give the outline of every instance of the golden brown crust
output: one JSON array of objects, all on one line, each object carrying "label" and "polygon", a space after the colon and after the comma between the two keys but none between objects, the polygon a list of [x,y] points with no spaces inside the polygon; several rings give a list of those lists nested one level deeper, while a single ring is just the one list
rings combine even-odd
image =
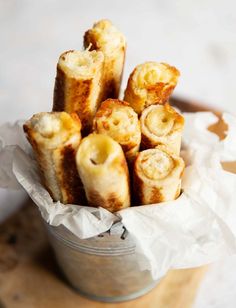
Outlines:
[{"label": "golden brown crust", "polygon": [[57,66],[57,75],[55,80],[53,104],[53,111],[65,111],[69,113],[76,112],[79,116],[82,123],[82,128],[83,134],[89,133],[91,129],[93,117],[100,103],[102,93],[101,86],[101,82],[103,74],[103,63],[104,57],[101,52],[92,52],[88,51],[80,52],[71,50],[63,53],[60,57]]},{"label": "golden brown crust", "polygon": [[141,105],[143,105],[143,101],[142,100],[135,92],[131,90],[132,88],[132,84],[133,84],[132,80],[134,73],[134,71],[133,71],[130,76],[128,80],[127,86],[124,93],[124,100],[130,103],[130,104],[137,114],[140,115],[142,111],[145,108]]},{"label": "golden brown crust", "polygon": [[[40,173],[40,177],[43,185],[47,190],[52,198],[56,201],[55,194],[48,184],[48,183],[45,176],[45,169],[50,168],[47,161],[46,161],[42,151],[34,136],[34,132],[33,131],[28,125],[24,124],[23,127],[24,131],[26,134],[26,136],[33,149],[35,157],[39,167]],[[61,195],[59,197],[61,200]]]},{"label": "golden brown crust", "polygon": [[53,111],[65,111],[69,113],[72,112],[76,112],[80,117],[84,133],[90,131],[92,118],[91,117],[91,110],[89,107],[89,102],[90,96],[92,89],[92,80],[77,80],[74,78],[66,77],[65,73],[59,68],[57,70],[57,75],[55,83],[54,96],[54,100]]},{"label": "golden brown crust", "polygon": [[73,78],[69,80],[68,81],[67,88],[70,89],[67,99],[70,106],[73,106],[73,111],[77,112],[81,119],[83,130],[84,131],[89,131],[91,127],[92,119],[91,110],[89,107],[89,99],[92,89],[92,80],[87,80],[79,81]]},{"label": "golden brown crust", "polygon": [[[155,149],[152,149],[141,152],[139,154],[136,158],[134,163],[133,178],[133,190],[136,195],[136,203],[140,205],[150,204],[154,204],[162,202],[174,200],[179,196],[181,187],[181,178],[184,168],[184,163],[182,159],[168,150],[165,146],[159,146]],[[152,170],[156,168],[158,173],[156,173]],[[154,158],[157,153],[158,155],[156,160],[152,158]],[[165,157],[169,157],[167,161]],[[149,171],[145,169],[149,167]],[[163,159],[161,158],[164,153]],[[160,168],[160,171],[157,170]]]},{"label": "golden brown crust", "polygon": [[[96,113],[96,116],[94,120],[94,129],[96,129],[97,123],[96,124],[96,119],[100,118],[104,116],[110,116],[112,113],[112,108],[116,106],[130,106],[128,102],[122,101],[123,100],[109,98],[102,102],[102,103]],[[106,125],[106,123],[103,124]]]},{"label": "golden brown crust", "polygon": [[[98,207],[102,207],[110,211],[111,212],[116,212],[124,208],[124,204],[117,198],[117,196],[116,192],[112,192],[107,195],[106,198],[102,197],[101,192],[100,192],[95,189],[91,189],[87,191],[87,194],[89,206]],[[126,180],[127,178],[126,184],[128,188],[129,192],[130,191],[129,172],[125,159],[121,160],[120,171],[121,175],[124,172],[126,175]],[[130,200],[131,196],[129,196]]]},{"label": "golden brown crust", "polygon": [[[133,71],[129,77],[127,85],[125,92],[124,100],[128,101],[135,111],[139,114],[148,106],[154,104],[163,104],[167,102],[175,87],[179,76],[179,72],[176,68],[165,63],[147,62],[137,66]],[[156,72],[155,74],[152,72]]]},{"label": "golden brown crust", "polygon": [[157,187],[153,187],[152,189],[152,193],[150,199],[150,204],[159,203],[163,202],[164,200],[164,198],[162,194],[162,189]]},{"label": "golden brown crust", "polygon": [[[23,128],[26,135],[33,148],[35,156],[41,171],[42,182],[52,197],[54,201],[60,201],[65,204],[85,204],[85,196],[81,182],[79,178],[75,162],[75,154],[81,138],[80,129],[81,131],[81,123],[78,115],[74,113],[70,115],[64,112],[52,112],[50,113],[40,113],[35,115],[28,121],[24,124]],[[45,125],[49,127],[49,131],[53,125],[56,129],[49,134]]]},{"label": "golden brown crust", "polygon": [[143,150],[151,148],[153,148],[158,145],[162,144],[164,143],[158,142],[160,143],[156,142],[157,143],[153,142],[153,140],[146,136],[146,134],[141,133],[141,149]]},{"label": "golden brown crust", "polygon": [[175,87],[176,86],[172,86],[165,84],[167,83],[159,82],[154,85],[149,86],[147,87],[148,93],[147,100],[145,103],[145,107],[149,106],[151,104],[148,102],[152,102],[156,104],[163,104],[167,102]]},{"label": "golden brown crust", "polygon": [[62,189],[62,193],[63,203],[69,204],[73,204],[86,205],[87,203],[84,188],[78,173],[75,161],[76,149],[69,145],[59,150],[58,149],[59,153],[57,153],[60,163],[57,173],[60,180],[60,185]]},{"label": "golden brown crust", "polygon": [[[103,89],[101,97],[102,102],[108,98],[117,98],[119,95],[120,87],[122,79],[125,60],[126,46],[125,40],[123,35],[114,27],[110,21],[106,20],[101,20],[94,24],[93,28],[85,32],[84,37],[84,48],[90,48],[90,50],[102,51],[105,57],[104,66],[104,71],[102,87]],[[112,42],[120,40],[119,44],[114,46]]]},{"label": "golden brown crust", "polygon": [[[137,205],[143,205],[147,204],[145,201],[146,197],[144,193],[145,189],[145,184],[138,175],[138,169],[137,164],[134,163],[133,178],[133,190],[135,194],[135,203],[137,203]],[[152,187],[150,195],[148,204],[152,204],[159,203],[164,201],[162,196],[161,191],[158,187]]]},{"label": "golden brown crust", "polygon": [[[166,102],[163,106],[157,105],[152,105],[144,109],[142,113],[140,118],[142,139],[141,142],[141,147],[144,151],[144,149],[153,148],[157,146],[162,144],[168,147],[178,155],[180,151],[181,141],[182,132],[184,127],[184,117],[180,114]],[[150,116],[154,115],[151,122]]]},{"label": "golden brown crust", "polygon": [[100,206],[108,210],[113,213],[118,211],[122,209],[123,208],[123,204],[118,198],[117,200],[117,196],[115,193],[111,193],[105,198],[103,198],[99,192],[95,190],[90,190],[89,192],[88,190],[89,200],[89,206],[98,207]]},{"label": "golden brown crust", "polygon": [[53,103],[53,111],[66,111],[65,108],[65,79],[66,81],[65,73],[61,70],[59,66],[57,64],[57,71],[54,88]]},{"label": "golden brown crust", "polygon": [[139,149],[141,138],[140,124],[137,115],[129,105],[127,102],[116,99],[108,99],[102,103],[97,112],[94,119],[93,124],[93,128],[94,132],[107,135],[111,137],[121,145],[127,159],[129,163],[134,159]]},{"label": "golden brown crust", "polygon": [[102,104],[97,112],[96,116],[98,115],[99,117],[99,113],[105,111],[110,108],[111,105],[113,104],[121,106],[130,106],[130,104],[128,102],[117,99],[112,98],[108,98],[110,99],[105,100]]},{"label": "golden brown crust", "polygon": [[92,32],[91,33],[91,29],[90,29],[86,31],[84,35],[84,48],[86,48],[90,47],[90,50],[99,50],[100,46],[99,48],[98,42],[99,43],[96,39]]},{"label": "golden brown crust", "polygon": [[125,157],[120,145],[108,136],[99,134],[91,134],[83,139],[76,155],[76,162],[79,173],[84,186],[89,206],[102,207],[112,212],[114,212],[130,206],[130,192],[129,173]]}]

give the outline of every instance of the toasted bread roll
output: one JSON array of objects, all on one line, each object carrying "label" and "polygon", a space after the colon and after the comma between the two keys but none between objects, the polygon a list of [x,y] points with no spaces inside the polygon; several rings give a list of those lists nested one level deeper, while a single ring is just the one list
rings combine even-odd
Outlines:
[{"label": "toasted bread roll", "polygon": [[130,104],[139,115],[145,108],[150,105],[155,104],[162,104],[168,101],[169,98],[177,83],[180,72],[175,68],[165,63],[149,62],[145,63],[137,66],[133,71],[129,77],[127,87],[125,91],[125,95],[124,100],[130,103]]},{"label": "toasted bread roll", "polygon": [[83,51],[67,51],[60,56],[57,66],[57,74],[55,82],[53,111],[65,111],[69,113],[76,112],[80,117],[82,124],[82,128],[85,132],[91,129],[93,117],[100,102],[101,88],[101,81],[103,69],[103,65],[104,57],[102,52],[90,51],[87,50]]},{"label": "toasted bread roll", "polygon": [[81,140],[81,123],[79,118],[76,113],[70,115],[65,112],[55,112],[49,113],[43,112],[35,115],[25,123],[23,127],[28,139],[32,146],[41,170],[44,183],[54,201],[60,201],[65,204],[84,204],[84,197],[85,197],[80,179],[77,170],[75,160],[75,154]]},{"label": "toasted bread roll", "polygon": [[152,204],[166,201],[170,201],[175,199],[179,196],[181,187],[181,176],[183,172],[184,168],[184,163],[183,159],[176,155],[170,152],[163,146],[158,146],[154,149],[145,150],[139,153],[135,161],[134,168],[134,189],[136,193],[137,202],[141,205]]},{"label": "toasted bread roll", "polygon": [[104,66],[103,93],[102,96],[102,100],[109,98],[118,98],[122,77],[125,58],[126,48],[126,41],[124,35],[116,29],[112,23],[108,20],[102,20],[94,24],[93,28],[87,31],[84,36],[84,45],[87,49],[90,45],[90,49],[94,50],[103,51],[105,59]]},{"label": "toasted bread roll", "polygon": [[140,118],[142,138],[142,149],[153,148],[162,143],[177,155],[179,155],[180,151],[181,143],[182,132],[184,127],[184,118],[178,113],[167,103],[163,105],[152,105],[143,110]]},{"label": "toasted bread roll", "polygon": [[140,124],[137,115],[131,107],[126,102],[115,99],[108,99],[102,103],[95,116],[93,126],[94,132],[107,135],[111,137],[121,145],[125,155],[128,161],[131,162],[133,161],[139,149],[141,138]]},{"label": "toasted bread roll", "polygon": [[127,165],[121,146],[109,136],[97,134],[91,134],[84,138],[81,143],[77,152],[76,161],[79,174],[84,186],[89,206],[99,207],[103,207],[112,212],[115,212],[123,208],[130,206],[130,200],[129,177]]}]

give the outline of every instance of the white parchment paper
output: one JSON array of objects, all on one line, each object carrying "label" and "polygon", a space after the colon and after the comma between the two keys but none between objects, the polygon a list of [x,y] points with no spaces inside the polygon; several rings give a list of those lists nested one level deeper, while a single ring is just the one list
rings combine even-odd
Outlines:
[{"label": "white parchment paper", "polygon": [[110,229],[113,223],[120,219],[135,241],[141,269],[150,269],[155,280],[172,268],[185,268],[203,265],[236,253],[236,174],[222,170],[221,161],[236,161],[236,116],[224,113],[223,118],[228,127],[227,137],[220,142],[218,136],[208,131],[206,127],[218,121],[217,117],[209,112],[201,112],[197,113],[184,113],[186,123],[183,138],[183,150],[181,154],[185,161],[187,166],[184,173],[182,184],[183,192],[177,200],[156,205],[132,207],[113,214],[102,208],[96,208],[74,205],[66,206],[58,202],[54,203],[49,194],[41,184],[36,163],[31,154],[31,149],[24,137],[20,122],[13,125],[6,124],[0,127],[0,187],[15,189],[24,188],[39,208],[44,219],[53,226],[63,225],[80,238],[86,238],[98,235]]}]

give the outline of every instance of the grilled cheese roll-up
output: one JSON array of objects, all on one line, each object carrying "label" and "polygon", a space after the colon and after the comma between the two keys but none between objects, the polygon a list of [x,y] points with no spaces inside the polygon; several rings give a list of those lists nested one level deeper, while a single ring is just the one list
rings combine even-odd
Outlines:
[{"label": "grilled cheese roll-up", "polygon": [[79,116],[82,123],[82,129],[86,132],[90,131],[92,125],[92,121],[100,102],[103,67],[104,57],[102,52],[92,51],[84,50],[86,51],[67,51],[60,56],[57,66],[57,74],[55,82],[53,111],[65,111],[69,113],[76,112]]},{"label": "grilled cheese roll-up", "polygon": [[162,104],[167,102],[177,83],[180,73],[176,68],[165,63],[149,62],[145,62],[145,63],[137,66],[130,75],[125,93],[124,100],[130,103],[130,104],[139,115],[144,109],[150,105],[155,104]]},{"label": "grilled cheese roll-up", "polygon": [[175,199],[179,196],[181,188],[181,176],[183,172],[184,168],[184,163],[183,159],[176,155],[170,152],[167,148],[163,146],[159,146],[154,149],[145,150],[139,153],[135,161],[134,166],[134,177],[133,181],[134,187],[136,194],[137,201],[140,205],[153,204],[166,201],[170,201]]},{"label": "grilled cheese roll-up", "polygon": [[81,123],[79,117],[75,113],[70,115],[65,112],[43,112],[35,115],[25,123],[23,127],[28,139],[32,146],[37,160],[42,173],[43,182],[54,200],[55,201],[60,201],[65,204],[84,204],[84,199],[85,195],[83,189],[77,170],[75,160],[75,154],[81,140]]},{"label": "grilled cheese roll-up", "polygon": [[121,146],[109,136],[98,134],[91,134],[84,138],[81,143],[77,152],[76,161],[79,174],[84,186],[89,206],[102,207],[112,212],[115,212],[126,207],[130,206],[129,174],[127,164]]},{"label": "grilled cheese roll-up", "polygon": [[137,115],[127,102],[121,101],[117,99],[108,99],[102,103],[96,114],[93,124],[93,128],[95,133],[107,135],[111,137],[121,145],[125,155],[128,161],[131,162],[133,161],[139,149],[141,138],[140,124]]},{"label": "grilled cheese roll-up", "polygon": [[104,73],[102,89],[103,91],[102,97],[102,101],[108,98],[118,98],[119,94],[122,77],[125,58],[126,48],[126,40],[123,34],[119,31],[116,28],[109,20],[102,20],[94,24],[93,28],[87,31],[84,36],[84,47],[103,52],[105,58],[104,63]]},{"label": "grilled cheese roll-up", "polygon": [[181,143],[182,132],[184,127],[184,117],[177,112],[167,103],[163,105],[152,105],[143,110],[140,118],[142,138],[142,149],[153,148],[162,143],[177,155],[179,155],[180,151]]}]

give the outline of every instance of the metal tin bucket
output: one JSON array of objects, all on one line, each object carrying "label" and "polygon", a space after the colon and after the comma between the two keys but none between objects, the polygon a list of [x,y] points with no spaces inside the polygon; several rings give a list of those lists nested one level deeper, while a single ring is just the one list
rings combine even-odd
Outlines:
[{"label": "metal tin bucket", "polygon": [[55,252],[56,257],[60,267],[69,283],[78,291],[82,294],[92,299],[107,302],[119,302],[133,299],[143,295],[156,286],[157,282],[153,280],[149,271],[141,271],[137,262],[137,256],[135,252],[135,244],[127,233],[124,239],[124,230],[121,223],[118,223],[118,228],[112,228],[110,232],[103,233],[102,235],[83,240],[78,238],[63,226],[55,227],[47,225],[50,240]]}]

